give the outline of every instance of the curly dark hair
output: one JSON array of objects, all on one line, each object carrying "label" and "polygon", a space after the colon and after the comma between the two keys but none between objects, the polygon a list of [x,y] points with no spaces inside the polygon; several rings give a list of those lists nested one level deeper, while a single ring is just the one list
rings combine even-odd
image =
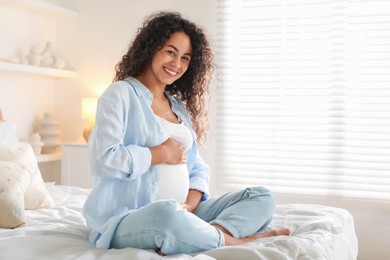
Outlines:
[{"label": "curly dark hair", "polygon": [[192,46],[191,60],[187,71],[177,80],[170,85],[166,85],[166,91],[170,94],[180,98],[184,103],[190,115],[197,136],[197,140],[200,144],[206,140],[206,132],[208,128],[208,109],[205,107],[208,96],[208,88],[213,70],[213,55],[210,46],[202,29],[197,26],[193,23],[185,19],[177,12],[159,12],[148,17],[144,22],[142,27],[138,29],[138,34],[130,45],[127,53],[123,56],[121,61],[115,66],[116,74],[114,81],[122,80],[130,76],[135,77],[139,76],[151,62],[155,53],[162,48],[173,33],[182,32],[189,36]]}]

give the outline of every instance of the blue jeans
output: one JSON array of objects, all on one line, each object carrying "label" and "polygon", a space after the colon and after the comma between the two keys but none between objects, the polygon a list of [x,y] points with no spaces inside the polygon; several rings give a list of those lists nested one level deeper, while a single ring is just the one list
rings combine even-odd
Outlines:
[{"label": "blue jeans", "polygon": [[241,191],[228,193],[218,198],[212,198],[206,201],[200,203],[198,207],[194,213],[190,213],[183,209],[182,205],[174,200],[163,200],[154,202],[126,216],[118,225],[111,242],[110,248],[120,248],[131,247],[143,249],[156,249],[160,248],[161,252],[167,255],[186,253],[190,254],[204,251],[219,247],[224,245],[224,234],[218,229],[210,224],[217,224],[223,227],[235,237],[239,238],[248,236],[265,230],[271,220],[276,205],[273,197],[267,189],[263,187],[254,187],[245,189]]}]

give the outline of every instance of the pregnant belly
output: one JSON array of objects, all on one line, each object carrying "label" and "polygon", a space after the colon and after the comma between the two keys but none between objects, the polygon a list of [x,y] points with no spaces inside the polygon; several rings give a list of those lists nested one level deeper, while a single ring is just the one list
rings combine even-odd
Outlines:
[{"label": "pregnant belly", "polygon": [[157,196],[157,200],[162,199],[176,199],[180,203],[184,203],[186,199],[188,193],[189,187],[189,178],[187,166],[184,164],[174,165],[160,164],[160,172],[159,191]]}]

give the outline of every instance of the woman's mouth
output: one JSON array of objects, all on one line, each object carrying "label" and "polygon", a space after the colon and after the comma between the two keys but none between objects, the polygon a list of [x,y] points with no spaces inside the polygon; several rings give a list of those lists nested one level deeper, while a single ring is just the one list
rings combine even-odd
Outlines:
[{"label": "woman's mouth", "polygon": [[176,72],[165,67],[163,67],[166,72],[170,75],[173,76],[175,76],[179,73],[177,72]]}]

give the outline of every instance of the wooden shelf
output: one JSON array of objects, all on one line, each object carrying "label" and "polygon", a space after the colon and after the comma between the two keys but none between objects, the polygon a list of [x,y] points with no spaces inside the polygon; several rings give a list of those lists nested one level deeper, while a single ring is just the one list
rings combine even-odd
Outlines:
[{"label": "wooden shelf", "polygon": [[43,154],[37,155],[37,159],[38,163],[47,162],[60,161],[61,159],[61,153],[56,153],[54,154]]},{"label": "wooden shelf", "polygon": [[17,72],[34,74],[38,75],[42,75],[61,78],[73,78],[77,76],[77,74],[75,71],[69,70],[58,69],[45,67],[34,66],[21,64],[4,62],[0,62],[0,71],[6,71]]},{"label": "wooden shelf", "polygon": [[37,13],[49,17],[58,19],[59,18],[77,18],[78,14],[77,12],[67,8],[54,4],[41,0],[0,0],[1,5],[19,9],[22,10]]}]

